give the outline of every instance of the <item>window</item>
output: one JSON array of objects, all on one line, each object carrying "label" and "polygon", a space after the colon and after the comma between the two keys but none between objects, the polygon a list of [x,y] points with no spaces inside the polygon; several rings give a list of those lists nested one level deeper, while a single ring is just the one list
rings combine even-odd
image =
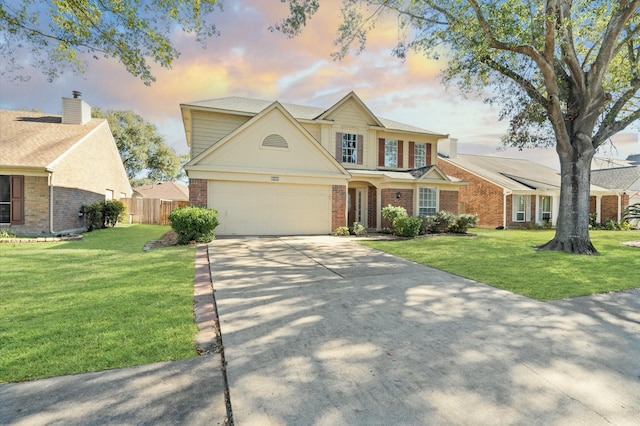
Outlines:
[{"label": "window", "polygon": [[541,196],[540,199],[540,208],[541,220],[544,222],[550,222],[551,220],[551,205],[552,205],[550,196]]},{"label": "window", "polygon": [[414,143],[414,168],[426,167],[426,143]]},{"label": "window", "polygon": [[357,135],[349,133],[342,133],[342,163],[351,163],[355,164],[358,163],[357,152],[358,152],[357,145]]},{"label": "window", "polygon": [[385,140],[384,167],[398,167],[398,140]]},{"label": "window", "polygon": [[0,175],[0,223],[7,224],[7,223],[16,224],[24,224],[24,176],[20,175]]},{"label": "window", "polygon": [[10,176],[6,175],[0,175],[0,223],[6,224],[11,222],[11,207],[10,200],[11,202],[10,185]]},{"label": "window", "polygon": [[429,215],[435,215],[437,211],[437,193],[435,188],[425,187],[419,187],[418,212],[418,216]]},{"label": "window", "polygon": [[513,195],[513,220],[517,222],[523,222],[527,220],[527,211],[526,213],[528,202],[528,197],[523,195]]}]

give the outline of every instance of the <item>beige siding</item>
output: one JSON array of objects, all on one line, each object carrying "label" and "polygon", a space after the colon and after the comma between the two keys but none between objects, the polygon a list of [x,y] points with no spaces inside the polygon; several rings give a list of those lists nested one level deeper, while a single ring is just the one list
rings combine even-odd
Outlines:
[{"label": "beige siding", "polygon": [[[321,175],[327,178],[344,176],[337,170],[335,165],[314,141],[310,140],[308,134],[295,127],[283,113],[278,110],[273,110],[252,125],[239,132],[213,152],[198,161],[198,165],[211,165],[228,171],[249,172],[263,174],[288,172],[287,174]],[[263,146],[262,142],[266,137],[274,134],[284,139],[287,143],[287,148],[272,148]]]},{"label": "beige siding", "polygon": [[349,102],[339,108],[331,115],[330,119],[334,120],[336,126],[342,126],[360,128],[366,128],[372,120],[367,112],[353,102]]},{"label": "beige siding", "polygon": [[322,141],[321,133],[321,129],[319,125],[315,124],[303,123],[302,125],[311,135],[316,141],[320,142],[324,145],[325,145]]},{"label": "beige siding", "polygon": [[224,137],[239,127],[250,119],[250,117],[215,113],[194,111],[192,113],[192,137],[191,158],[195,157],[219,141]]}]

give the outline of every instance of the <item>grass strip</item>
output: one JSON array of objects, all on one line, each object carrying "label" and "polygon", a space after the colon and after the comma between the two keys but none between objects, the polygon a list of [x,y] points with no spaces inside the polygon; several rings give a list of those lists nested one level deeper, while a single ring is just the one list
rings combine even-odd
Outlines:
[{"label": "grass strip", "polygon": [[474,235],[468,236],[441,235],[409,240],[362,241],[363,244],[397,256],[535,299],[545,301],[616,291],[639,287],[638,272],[640,268],[640,248],[621,245],[623,241],[640,240],[640,233],[636,231],[591,231],[591,239],[601,256],[584,256],[548,251],[537,252],[536,247],[553,238],[554,230],[503,230],[471,229]]},{"label": "grass strip", "polygon": [[103,229],[87,233],[82,241],[46,243],[0,243],[0,382],[13,382],[187,358],[196,356],[194,341],[196,329],[193,319],[194,246],[178,246],[142,251],[144,245],[148,240],[158,239],[171,228],[165,226],[147,225],[120,225],[114,228]]}]

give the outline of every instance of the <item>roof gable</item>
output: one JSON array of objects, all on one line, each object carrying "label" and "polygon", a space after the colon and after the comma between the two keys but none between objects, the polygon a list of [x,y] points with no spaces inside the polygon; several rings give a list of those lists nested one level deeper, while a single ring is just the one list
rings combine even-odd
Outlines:
[{"label": "roof gable", "polygon": [[268,173],[272,171],[285,171],[303,174],[311,174],[318,173],[330,175],[350,176],[348,172],[316,141],[280,103],[276,101],[231,133],[190,161],[184,168],[192,170],[217,168],[231,171],[235,169],[260,173]]},{"label": "roof gable", "polygon": [[327,110],[317,117],[317,119],[321,119],[335,121],[347,111],[347,113],[353,116],[357,116],[365,124],[384,127],[383,123],[375,116],[356,94],[352,91],[339,101]]}]

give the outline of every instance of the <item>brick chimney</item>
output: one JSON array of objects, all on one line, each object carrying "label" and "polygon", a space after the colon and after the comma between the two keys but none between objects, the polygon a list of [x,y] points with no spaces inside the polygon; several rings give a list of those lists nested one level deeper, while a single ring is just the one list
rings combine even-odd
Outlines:
[{"label": "brick chimney", "polygon": [[77,91],[72,91],[73,98],[62,98],[62,124],[70,124],[81,125],[85,124],[91,120],[91,106],[82,100],[81,92]]}]

